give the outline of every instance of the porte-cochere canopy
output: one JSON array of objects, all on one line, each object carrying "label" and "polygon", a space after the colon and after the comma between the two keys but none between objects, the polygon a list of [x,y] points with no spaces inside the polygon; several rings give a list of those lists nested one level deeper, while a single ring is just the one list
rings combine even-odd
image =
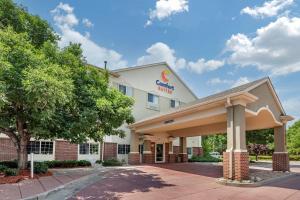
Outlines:
[{"label": "porte-cochere canopy", "polygon": [[261,129],[274,128],[275,142],[275,151],[273,155],[273,170],[289,171],[288,156],[286,152],[285,137],[286,123],[294,118],[286,114],[276,93],[270,79],[268,77],[237,87],[197,100],[189,104],[183,105],[172,111],[134,123],[129,126],[132,132],[131,148],[131,152],[129,156],[129,161],[134,164],[141,161],[138,157],[138,145],[142,142],[144,145],[144,151],[149,154],[153,154],[150,145],[146,142],[161,140],[168,144],[169,154],[172,154],[172,140],[177,137],[180,137],[180,154],[182,157],[181,161],[186,161],[186,137],[206,135],[212,134],[227,133],[227,149],[224,153],[223,165],[224,177],[227,178],[240,180],[248,178],[248,155],[246,145],[245,132],[249,130],[257,130]]}]

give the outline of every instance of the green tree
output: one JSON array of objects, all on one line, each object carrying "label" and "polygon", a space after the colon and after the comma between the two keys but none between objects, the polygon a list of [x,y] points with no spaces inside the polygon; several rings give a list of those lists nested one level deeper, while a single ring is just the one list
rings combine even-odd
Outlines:
[{"label": "green tree", "polygon": [[300,120],[296,122],[291,126],[290,126],[287,132],[287,141],[288,149],[289,153],[299,155],[300,153]]},{"label": "green tree", "polygon": [[17,5],[11,0],[0,0],[0,28],[12,27],[15,32],[20,33],[26,32],[28,36],[29,41],[36,47],[41,47],[47,41],[55,42],[58,38],[57,34],[53,30],[49,25],[47,21],[42,19],[38,16],[33,15],[29,14],[25,8]]},{"label": "green tree", "polygon": [[227,140],[226,134],[217,134],[219,135],[203,136],[203,140],[202,145],[205,153],[212,152],[218,152],[222,154],[222,152],[226,150]]},{"label": "green tree", "polygon": [[27,162],[27,145],[31,138],[42,139],[49,139],[62,138],[78,143],[85,141],[89,138],[100,142],[105,135],[115,135],[124,136],[124,131],[118,128],[123,124],[133,122],[132,110],[133,100],[109,86],[109,76],[107,71],[94,68],[87,65],[82,55],[82,51],[79,44],[71,44],[63,49],[58,48],[55,34],[46,22],[35,16],[28,14],[25,9],[18,7],[9,0],[0,0],[0,19],[1,25],[0,34],[0,132],[10,137],[17,148],[19,169],[25,169]]}]

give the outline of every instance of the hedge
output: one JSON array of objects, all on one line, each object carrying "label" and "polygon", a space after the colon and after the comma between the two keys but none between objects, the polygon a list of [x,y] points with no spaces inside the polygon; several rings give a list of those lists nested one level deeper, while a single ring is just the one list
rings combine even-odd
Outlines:
[{"label": "hedge", "polygon": [[122,164],[119,160],[115,159],[107,159],[109,160],[104,160],[102,163],[103,166],[122,166]]},{"label": "hedge", "polygon": [[8,168],[14,168],[14,169],[18,168],[18,164],[17,161],[2,161],[1,160],[0,165],[6,166]]},{"label": "hedge", "polygon": [[45,161],[45,162],[48,166],[50,168],[67,168],[84,167],[91,166],[91,162],[90,162],[86,160],[78,160],[80,161],[74,160],[70,160],[60,161],[55,160],[51,161]]},{"label": "hedge", "polygon": [[213,157],[209,155],[205,155],[203,156],[192,156],[191,160],[190,158],[189,161],[190,162],[221,162],[222,160],[218,158]]}]

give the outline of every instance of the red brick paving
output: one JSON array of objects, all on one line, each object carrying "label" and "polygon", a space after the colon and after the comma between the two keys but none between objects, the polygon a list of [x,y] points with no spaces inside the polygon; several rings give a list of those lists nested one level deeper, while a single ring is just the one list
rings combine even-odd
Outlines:
[{"label": "red brick paving", "polygon": [[122,169],[107,174],[106,178],[81,190],[75,197],[70,198],[71,200],[78,199],[120,199],[147,200],[153,199],[157,200],[166,199],[180,199],[184,200],[197,199],[207,199],[212,200],[216,199],[241,200],[253,199],[258,200],[283,200],[281,199],[294,200],[300,200],[300,175],[291,177],[274,183],[259,187],[253,188],[236,187],[224,186],[216,183],[216,178],[222,176],[222,166],[205,165],[192,163],[177,163],[175,164],[167,164],[147,166],[138,166],[134,168]]}]

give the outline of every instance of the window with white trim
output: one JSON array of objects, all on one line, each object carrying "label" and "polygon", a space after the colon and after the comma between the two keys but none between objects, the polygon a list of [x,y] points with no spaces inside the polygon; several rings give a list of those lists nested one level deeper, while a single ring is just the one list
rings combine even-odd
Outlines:
[{"label": "window with white trim", "polygon": [[118,144],[118,154],[129,154],[130,150],[130,145],[124,144]]},{"label": "window with white trim", "polygon": [[180,101],[172,99],[170,101],[170,106],[171,108],[175,108],[179,106],[180,105]]},{"label": "window with white trim", "polygon": [[148,108],[158,110],[159,108],[159,96],[157,95],[151,94],[153,93],[148,93],[147,100],[147,104]]},{"label": "window with white trim", "polygon": [[53,154],[53,142],[51,141],[30,141],[28,145],[27,146],[27,152],[28,154],[32,153],[37,154],[42,154],[46,155]]},{"label": "window with white trim", "polygon": [[133,89],[130,87],[125,85],[119,84],[119,91],[125,95],[128,96],[132,97],[133,95]]},{"label": "window with white trim", "polygon": [[97,143],[81,143],[83,144],[79,144],[79,154],[82,155],[98,155],[99,153],[99,144]]}]

